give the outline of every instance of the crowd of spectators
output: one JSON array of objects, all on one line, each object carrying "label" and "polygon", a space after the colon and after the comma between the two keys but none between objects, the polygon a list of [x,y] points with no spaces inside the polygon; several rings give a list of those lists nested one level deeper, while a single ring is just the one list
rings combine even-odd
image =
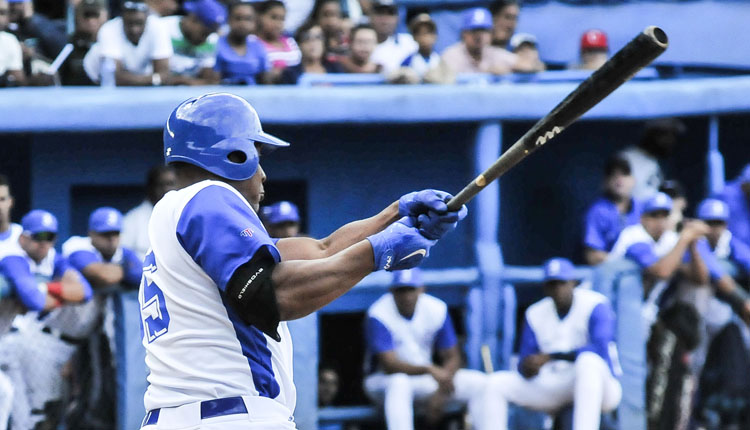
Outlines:
[{"label": "crowd of spectators", "polygon": [[[495,0],[488,9],[479,7],[461,11],[460,39],[440,53],[433,48],[441,29],[429,14],[399,7],[391,0],[303,0],[283,2],[279,0],[68,0],[70,20],[51,19],[34,9],[34,0],[0,0],[0,86],[88,85],[119,86],[296,84],[302,74],[351,73],[375,73],[392,83],[453,83],[457,75],[477,73],[499,75],[544,71],[546,67],[539,57],[537,39],[532,34],[514,34],[520,11],[518,0]],[[598,29],[583,34],[581,41],[581,61],[569,68],[597,69],[608,58],[607,35]],[[408,28],[408,32],[399,32],[399,28]]]}]

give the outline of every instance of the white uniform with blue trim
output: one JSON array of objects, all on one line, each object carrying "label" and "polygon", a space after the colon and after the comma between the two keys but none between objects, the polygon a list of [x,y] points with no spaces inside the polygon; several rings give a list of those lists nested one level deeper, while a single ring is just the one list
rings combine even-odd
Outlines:
[{"label": "white uniform with blue trim", "polygon": [[[376,354],[390,351],[394,351],[399,360],[418,366],[426,366],[432,364],[433,349],[442,350],[454,347],[457,342],[456,337],[446,303],[435,297],[423,293],[419,295],[413,315],[410,319],[403,317],[399,312],[392,293],[388,293],[376,301],[368,311],[367,333],[368,353],[368,362],[372,363]],[[375,371],[365,379],[364,388],[370,397],[384,406],[388,430],[410,430],[414,428],[413,407],[414,401],[423,401],[438,391],[438,382],[429,374],[416,375],[396,374],[387,374],[377,367],[371,365],[369,371]],[[454,388],[453,399],[467,403],[475,426],[478,430],[490,430],[493,426],[484,426],[480,421],[483,416],[482,409],[485,395],[486,375],[476,370],[458,369],[453,380]]]},{"label": "white uniform with blue trim", "polygon": [[[225,300],[224,290],[235,270],[250,260],[259,249],[266,246],[278,263],[280,255],[254,211],[238,191],[223,182],[207,180],[165,195],[155,207],[149,225],[149,237],[152,249],[146,256],[139,296],[147,364],[150,369],[149,384],[144,400],[146,411],[159,410],[157,428],[188,428],[201,424],[201,429],[210,428],[206,422],[201,423],[201,402],[243,396],[249,413],[220,416],[211,420],[231,420],[215,425],[219,428],[295,428],[291,417],[296,401],[296,392],[292,379],[292,344],[286,324],[282,321],[277,329],[282,341],[277,342],[253,326],[244,323]],[[153,428],[148,414],[145,428]]]}]

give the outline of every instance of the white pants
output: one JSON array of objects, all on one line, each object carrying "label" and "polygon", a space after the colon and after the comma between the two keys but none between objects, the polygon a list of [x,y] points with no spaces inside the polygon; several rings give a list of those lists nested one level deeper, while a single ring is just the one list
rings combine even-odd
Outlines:
[{"label": "white pants", "polygon": [[[384,406],[386,423],[389,430],[410,430],[414,428],[413,404],[427,399],[438,390],[438,382],[430,374],[411,376],[402,373],[394,374],[377,373],[366,377],[364,385],[365,391],[374,401]],[[478,430],[488,430],[492,427],[485,428],[478,425],[481,421],[484,402],[487,375],[475,370],[459,369],[454,376],[453,382],[455,390],[452,399],[468,403],[469,413]]]},{"label": "white pants", "polygon": [[508,403],[543,412],[552,413],[573,402],[574,406],[574,430],[598,430],[600,425],[600,416],[602,411],[607,412],[616,408],[620,401],[622,392],[619,382],[611,373],[609,367],[601,357],[591,352],[584,352],[578,355],[574,365],[560,370],[551,369],[550,364],[545,365],[536,377],[526,379],[515,371],[500,371],[491,375],[488,383],[484,419],[485,427],[500,430],[508,429]]},{"label": "white pants", "polygon": [[10,379],[4,372],[0,371],[0,430],[6,430],[8,422],[9,421],[14,394],[14,388]]},{"label": "white pants", "polygon": [[178,407],[166,408],[160,408],[157,424],[142,426],[141,430],[297,430],[296,424],[291,420],[291,412],[281,404],[271,399],[253,396],[242,396],[248,413],[227,415],[204,419],[200,415],[200,402],[189,403]]}]

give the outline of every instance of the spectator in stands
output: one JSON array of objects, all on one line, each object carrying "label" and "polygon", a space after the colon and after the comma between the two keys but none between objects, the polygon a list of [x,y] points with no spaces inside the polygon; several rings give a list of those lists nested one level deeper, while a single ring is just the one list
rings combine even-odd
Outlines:
[{"label": "spectator in stands", "polygon": [[127,212],[123,219],[121,235],[121,243],[123,247],[133,250],[141,261],[145,256],[150,246],[148,238],[148,225],[153,207],[167,192],[176,189],[176,178],[174,170],[170,166],[158,165],[150,169],[147,175],[146,188],[147,198],[139,205]]},{"label": "spectator in stands", "polygon": [[284,68],[299,64],[301,60],[301,53],[297,44],[294,39],[283,34],[286,11],[284,3],[279,0],[265,0],[257,5],[256,9],[258,13],[258,37],[265,46],[269,61],[272,67],[269,72],[270,76],[269,81],[275,83],[279,81],[282,72]]},{"label": "spectator in stands", "polygon": [[85,56],[91,48],[96,42],[99,29],[107,19],[108,16],[106,2],[103,0],[81,0],[75,8],[75,29],[73,34],[69,38],[68,43],[72,44],[73,48],[72,52],[62,65],[59,71],[61,83],[64,85],[74,85],[79,86],[96,84],[86,74],[83,62]]},{"label": "spectator in stands", "polygon": [[157,15],[163,17],[172,15],[176,13],[179,7],[177,0],[145,0],[151,10]]},{"label": "spectator in stands", "polygon": [[[387,429],[413,429],[413,405],[415,401],[427,403],[427,418],[433,429],[439,420],[444,403],[451,398],[467,402],[472,419],[478,429],[496,428],[483,426],[481,413],[487,377],[480,371],[461,369],[461,359],[456,336],[447,306],[443,301],[424,293],[424,285],[419,268],[395,272],[389,292],[376,301],[367,312],[366,331],[367,357],[370,373],[364,381],[365,392],[375,401],[384,406]],[[434,364],[432,358],[435,351],[439,357],[441,365]]]},{"label": "spectator in stands", "polygon": [[638,224],[640,220],[642,203],[632,197],[635,181],[632,175],[629,163],[623,158],[615,156],[607,161],[604,171],[605,175],[603,183],[604,190],[603,195],[590,206],[585,216],[584,235],[583,241],[586,263],[592,265],[598,264],[605,261],[622,230],[626,227]]},{"label": "spectator in stands", "polygon": [[732,215],[728,222],[728,227],[734,236],[746,244],[750,245],[750,164],[748,164],[736,179],[728,183],[717,197],[726,202]]},{"label": "spectator in stands", "polygon": [[339,375],[336,369],[329,365],[323,365],[319,367],[318,378],[318,406],[320,407],[331,406],[335,400],[339,390]]},{"label": "spectator in stands", "polygon": [[393,0],[373,0],[370,15],[370,20],[377,36],[377,45],[372,55],[372,61],[382,67],[382,71],[387,75],[398,69],[406,57],[417,51],[418,46],[411,35],[407,33],[397,33],[398,15],[398,10]]},{"label": "spectator in stands", "polygon": [[367,24],[361,24],[356,26],[351,30],[350,41],[350,54],[345,57],[341,57],[339,61],[346,73],[380,73],[382,69],[381,65],[375,63],[371,60],[372,54],[377,44],[377,35],[373,27]]},{"label": "spectator in stands", "polygon": [[317,24],[311,23],[304,23],[298,30],[295,37],[300,47],[302,58],[300,64],[288,67],[283,70],[280,80],[280,84],[285,84],[296,85],[301,74],[312,74],[343,73],[345,69],[337,62],[329,61],[325,56],[324,34],[322,29]]},{"label": "spectator in stands", "polygon": [[[43,210],[33,210],[22,218],[23,231],[16,246],[4,248],[0,251],[0,275],[4,275],[15,290],[16,300],[2,299],[3,306],[19,302],[24,307],[14,309],[9,313],[5,307],[1,317],[4,334],[13,322],[17,330],[0,337],[0,365],[7,369],[16,389],[14,395],[12,416],[14,428],[34,428],[35,423],[46,421],[45,408],[49,402],[59,401],[62,397],[62,368],[76,349],[60,331],[61,327],[55,317],[63,304],[89,301],[92,292],[90,285],[80,273],[70,265],[67,259],[55,252],[54,245],[57,237],[58,223],[53,214]],[[36,311],[25,318],[17,319],[25,310]]]},{"label": "spectator in stands", "polygon": [[630,164],[636,183],[633,194],[636,199],[644,200],[656,193],[664,178],[659,161],[668,158],[672,153],[678,142],[679,136],[685,133],[685,126],[680,120],[673,118],[667,118],[648,121],[645,125],[645,130],[638,146],[630,146],[620,153]]},{"label": "spectator in stands", "polygon": [[500,48],[507,49],[510,41],[515,31],[520,13],[519,0],[495,0],[490,5],[489,9],[492,15],[493,24],[492,31],[492,46]]},{"label": "spectator in stands", "polygon": [[344,25],[346,20],[342,13],[340,0],[316,0],[311,13],[306,22],[307,23],[315,23],[322,29],[325,39],[325,46],[326,54],[339,55],[344,55],[348,54],[349,40],[349,32],[345,30]]},{"label": "spectator in stands", "polygon": [[184,16],[168,16],[161,19],[171,39],[173,54],[169,61],[170,70],[176,83],[187,85],[208,85],[219,84],[220,74],[213,69],[216,62],[218,36],[216,32],[226,21],[226,8],[216,0],[192,0],[184,3],[183,7],[188,14]]},{"label": "spectator in stands", "polygon": [[261,211],[261,219],[270,237],[279,239],[299,236],[300,232],[300,217],[298,208],[294,203],[287,201],[281,201],[268,206],[263,207]]},{"label": "spectator in stands", "polygon": [[435,44],[437,40],[437,27],[435,23],[429,15],[425,13],[417,14],[410,22],[409,27],[412,35],[418,46],[418,50],[406,58],[401,64],[401,68],[389,77],[389,81],[393,82],[414,83],[418,83],[431,69],[439,67],[440,61],[440,57],[438,53],[433,50]]},{"label": "spectator in stands", "polygon": [[0,173],[0,248],[1,248],[10,244],[15,244],[22,231],[22,227],[18,224],[11,222],[11,211],[13,207],[14,201],[11,191],[9,179],[4,175]]},{"label": "spectator in stands", "polygon": [[9,8],[9,4],[7,0],[0,0],[0,87],[11,87],[23,85],[25,82],[25,77],[23,67],[23,55],[21,45],[15,35],[5,31],[8,24]]},{"label": "spectator in stands", "polygon": [[483,8],[474,8],[464,12],[462,16],[461,41],[446,48],[442,55],[442,61],[454,74],[469,73],[487,73],[499,75],[510,73],[517,61],[517,56],[504,49],[490,45],[491,39],[492,20],[489,11]]},{"label": "spectator in stands", "polygon": [[716,257],[722,260],[730,261],[735,264],[745,277],[750,277],[750,246],[736,237],[727,227],[728,223],[731,219],[729,206],[723,201],[717,199],[709,198],[701,202],[697,211],[697,217],[708,225],[709,229],[706,237],[710,246]]},{"label": "spectator in stands", "polygon": [[172,45],[166,28],[156,15],[151,15],[148,6],[141,1],[129,0],[122,4],[122,15],[103,24],[98,35],[98,42],[88,53],[84,59],[84,66],[89,77],[95,82],[99,82],[104,85],[110,85],[112,80],[117,86],[153,86],[168,85],[172,83],[169,68],[169,60],[173,53]]},{"label": "spectator in stands", "polygon": [[563,258],[553,258],[544,263],[544,292],[547,297],[529,307],[526,311],[520,346],[518,371],[499,371],[490,376],[487,389],[488,395],[484,408],[487,422],[496,424],[491,428],[505,430],[508,424],[508,403],[553,414],[573,401],[573,427],[577,430],[599,430],[601,412],[614,410],[622,398],[622,389],[617,379],[621,373],[614,344],[615,326],[614,310],[606,297],[595,291],[576,287],[580,281],[571,262]]},{"label": "spectator in stands", "polygon": [[609,52],[609,47],[607,35],[602,31],[597,29],[593,29],[585,32],[582,36],[580,46],[580,63],[575,68],[587,70],[595,70],[602,66],[608,60]]},{"label": "spectator in stands", "polygon": [[[34,59],[41,57],[48,62],[54,59],[68,41],[64,22],[51,20],[43,15],[35,13],[33,0],[9,0],[9,21],[8,30],[16,36],[23,45],[24,55],[24,60],[29,62]],[[37,70],[27,70],[27,73],[37,73]]]},{"label": "spectator in stands", "polygon": [[265,73],[271,69],[264,44],[253,34],[256,27],[256,19],[255,10],[251,3],[236,1],[229,4],[229,31],[227,35],[220,38],[217,47],[217,55],[215,69],[220,75],[222,84],[241,85],[253,85],[267,82],[270,76]]},{"label": "spectator in stands", "polygon": [[687,207],[687,197],[683,186],[678,180],[666,180],[659,186],[658,191],[667,194],[672,200],[672,209],[669,216],[669,229],[677,231],[680,230],[684,217],[684,212]]},{"label": "spectator in stands", "polygon": [[511,52],[517,55],[517,61],[513,68],[517,72],[532,73],[546,70],[545,64],[540,60],[537,41],[534,35],[527,33],[518,33],[511,38],[510,44]]}]

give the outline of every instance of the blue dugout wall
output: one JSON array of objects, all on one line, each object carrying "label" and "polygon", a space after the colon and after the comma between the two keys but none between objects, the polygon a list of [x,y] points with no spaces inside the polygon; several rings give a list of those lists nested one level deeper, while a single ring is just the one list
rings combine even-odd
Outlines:
[{"label": "blue dugout wall", "polygon": [[[444,86],[297,88],[231,88],[255,104],[268,130],[294,143],[291,149],[277,151],[262,161],[271,185],[287,182],[304,187],[307,228],[313,236],[324,236],[342,223],[373,214],[405,192],[427,186],[457,191],[576,86],[575,82],[539,84]],[[707,193],[710,174],[733,177],[748,160],[750,77],[634,82],[625,85],[557,139],[470,203],[470,218],[435,248],[426,268],[460,268],[451,283],[463,285],[469,305],[467,352],[471,366],[479,367],[478,344],[491,344],[496,362],[502,363],[508,345],[502,345],[500,316],[504,263],[534,265],[552,255],[575,256],[580,213],[597,194],[604,158],[618,149],[639,139],[643,119],[676,115],[685,118],[689,131],[668,169],[689,186],[693,202]],[[125,209],[138,201],[145,169],[161,160],[161,125],[173,107],[187,97],[220,88],[97,89],[53,89],[4,89],[0,95],[0,168],[12,176],[19,202],[14,219],[31,207],[49,208],[60,216],[62,236],[83,231],[89,208],[109,204]],[[143,365],[139,354],[138,329],[131,323],[124,327],[120,363],[127,367],[121,371],[120,429],[136,428],[142,416]],[[315,376],[309,364],[317,362],[316,318],[297,323],[296,332],[307,332],[297,344],[298,362],[307,364],[305,372],[298,372],[300,399],[297,415],[301,429],[315,428]],[[359,294],[359,286],[347,296],[352,307],[362,308],[371,300]],[[132,322],[138,303],[125,296],[121,310]],[[384,284],[387,279],[377,274],[368,280],[370,286]],[[708,164],[711,145],[720,151],[712,164]]]}]

